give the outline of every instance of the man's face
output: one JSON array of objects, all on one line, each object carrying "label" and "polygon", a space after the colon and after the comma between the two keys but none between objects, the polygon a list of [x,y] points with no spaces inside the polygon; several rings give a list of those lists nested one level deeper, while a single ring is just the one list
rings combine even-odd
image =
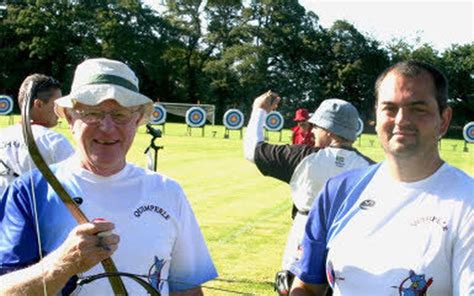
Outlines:
[{"label": "man's face", "polygon": [[378,96],[378,102],[376,108],[376,131],[386,154],[402,158],[415,156],[426,159],[426,157],[439,157],[437,146],[437,141],[447,130],[451,117],[451,108],[446,108],[440,116],[437,102],[435,96],[435,89],[433,81],[430,75],[424,72],[415,77],[404,77],[395,72],[391,72],[385,77],[380,86]]},{"label": "man's face", "polygon": [[315,125],[314,125],[312,129],[312,132],[314,136],[315,140],[315,147],[321,147],[323,148],[328,146],[331,144],[331,140],[332,140],[329,134],[326,130]]},{"label": "man's face", "polygon": [[39,111],[41,112],[40,117],[39,117],[42,124],[47,127],[53,127],[57,125],[58,119],[54,111],[54,101],[60,97],[62,96],[61,90],[59,89],[55,89],[51,91],[52,94],[48,102],[49,103],[42,103],[41,108]]},{"label": "man's face", "polygon": [[[97,174],[105,176],[114,174],[121,170],[125,165],[126,155],[133,141],[142,113],[135,108],[126,108],[121,106],[114,100],[107,100],[96,106],[90,106],[82,104],[76,104],[74,110],[70,110],[67,117],[80,154],[82,167]],[[92,118],[97,118],[97,115],[104,117],[96,122],[88,122]],[[120,118],[129,118],[129,120],[117,122]],[[108,113],[103,116],[102,112]]]}]

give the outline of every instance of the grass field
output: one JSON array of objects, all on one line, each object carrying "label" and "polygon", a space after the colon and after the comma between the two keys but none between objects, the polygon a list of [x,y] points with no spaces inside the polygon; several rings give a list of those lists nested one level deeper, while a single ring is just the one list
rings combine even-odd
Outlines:
[{"label": "grass field", "polygon": [[[223,290],[205,289],[206,295],[274,295],[272,285],[275,272],[279,270],[281,257],[291,221],[290,214],[291,205],[288,185],[272,179],[261,176],[254,165],[243,159],[242,146],[239,131],[231,132],[230,139],[223,139],[224,130],[223,126],[207,126],[205,132],[205,137],[201,137],[201,129],[192,129],[192,135],[188,137],[185,124],[166,124],[166,133],[156,142],[165,147],[159,152],[158,171],[175,179],[182,185],[194,209],[219,272],[219,279],[205,285]],[[469,152],[463,152],[464,141],[447,139],[441,141],[441,153],[444,160],[474,176],[474,144],[468,144]],[[147,161],[143,153],[151,138],[142,126],[139,131],[128,157],[129,161],[144,167]],[[363,135],[355,144],[356,148],[376,161],[380,161],[384,156],[375,135]],[[69,132],[64,125],[55,129],[70,138]],[[270,133],[270,142],[278,142],[279,134]],[[290,132],[285,130],[282,137],[284,142],[289,142]],[[0,121],[0,126],[7,126],[7,121],[4,116]]]}]

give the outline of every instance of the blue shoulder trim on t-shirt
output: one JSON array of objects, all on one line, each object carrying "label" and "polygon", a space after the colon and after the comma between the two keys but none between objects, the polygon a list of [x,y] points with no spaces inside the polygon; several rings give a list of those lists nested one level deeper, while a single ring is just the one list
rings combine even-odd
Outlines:
[{"label": "blue shoulder trim on t-shirt", "polygon": [[325,266],[328,248],[327,248],[329,240],[343,228],[354,214],[350,209],[366,186],[380,165],[374,165],[369,167],[351,170],[340,174],[329,179],[325,184],[313,203],[308,219],[302,244],[302,258],[290,267],[290,271],[300,278],[304,282],[312,284],[327,284]]},{"label": "blue shoulder trim on t-shirt", "polygon": [[360,172],[360,171],[355,172],[351,171],[339,177],[342,178],[352,178],[351,182],[358,182],[350,186],[345,187],[348,191],[339,192],[336,194],[330,194],[337,196],[336,200],[340,200],[343,202],[338,205],[336,214],[329,225],[327,239],[328,242],[343,229],[348,222],[360,209],[360,208],[352,206],[358,201],[361,194],[372,178],[381,164],[377,164],[367,168]]},{"label": "blue shoulder trim on t-shirt", "polygon": [[39,255],[38,238],[35,218],[33,198],[35,199],[36,209],[38,215],[42,254],[44,256],[56,249],[66,238],[71,228],[77,224],[60,199],[53,191],[39,171],[35,169],[30,172],[21,175],[7,188],[0,200],[0,273],[10,272],[14,270],[39,261]]}]

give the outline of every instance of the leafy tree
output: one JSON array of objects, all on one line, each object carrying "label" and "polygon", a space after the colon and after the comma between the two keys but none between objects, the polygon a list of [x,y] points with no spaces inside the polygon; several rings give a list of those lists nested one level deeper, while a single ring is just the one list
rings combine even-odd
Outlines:
[{"label": "leafy tree", "polygon": [[328,74],[322,78],[326,87],[325,92],[325,98],[332,97],[337,97],[352,102],[358,109],[363,120],[367,120],[373,117],[374,96],[373,89],[376,77],[382,70],[388,66],[389,62],[386,51],[380,48],[380,43],[375,40],[369,39],[362,34],[351,24],[345,21],[336,21],[329,31],[331,55],[328,67]]},{"label": "leafy tree", "polygon": [[457,130],[456,135],[461,135],[460,129],[467,123],[474,120],[474,43],[461,45],[454,45],[443,53],[441,59],[441,67],[445,72],[450,84],[450,104],[454,110],[454,114],[452,122],[452,126]]}]

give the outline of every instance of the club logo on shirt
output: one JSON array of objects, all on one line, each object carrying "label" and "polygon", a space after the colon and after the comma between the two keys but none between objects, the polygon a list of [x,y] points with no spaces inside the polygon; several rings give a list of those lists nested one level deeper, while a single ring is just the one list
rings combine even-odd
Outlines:
[{"label": "club logo on shirt", "polygon": [[167,211],[160,207],[155,205],[143,205],[139,207],[134,211],[134,216],[138,218],[140,218],[142,214],[146,213],[147,212],[160,214],[161,216],[167,220],[171,217],[170,216],[167,212]]},{"label": "club logo on shirt", "polygon": [[439,217],[433,216],[425,216],[423,217],[419,217],[413,221],[410,225],[415,227],[421,224],[428,224],[435,223],[433,224],[440,226],[443,231],[447,231],[448,229],[448,224],[446,220]]},{"label": "club logo on shirt", "polygon": [[433,282],[433,278],[425,279],[425,275],[423,274],[418,275],[412,270],[409,271],[409,276],[402,281],[399,286],[392,286],[392,288],[397,288],[400,296],[425,296],[429,287],[430,287]]},{"label": "club logo on shirt", "polygon": [[153,265],[149,268],[148,279],[152,286],[159,291],[161,291],[164,281],[162,281],[161,274],[163,268],[166,262],[164,259],[159,259],[155,255]]},{"label": "club logo on shirt", "polygon": [[359,204],[359,208],[363,210],[367,210],[375,206],[375,201],[370,199],[368,199],[363,201]]},{"label": "club logo on shirt", "polygon": [[344,167],[345,165],[345,158],[341,156],[336,156],[335,163],[336,166],[339,167]]}]

